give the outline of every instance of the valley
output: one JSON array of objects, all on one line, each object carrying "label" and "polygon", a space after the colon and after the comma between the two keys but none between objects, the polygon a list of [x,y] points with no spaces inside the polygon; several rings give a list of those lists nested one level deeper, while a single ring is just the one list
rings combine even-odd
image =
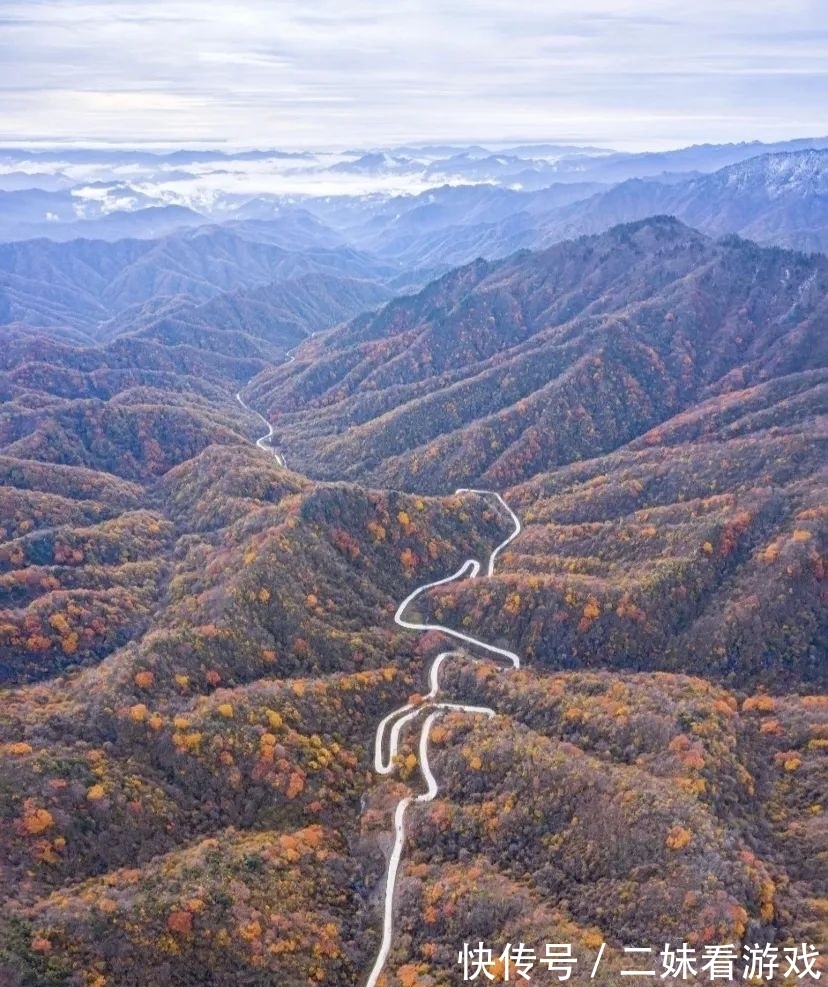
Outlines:
[{"label": "valley", "polygon": [[[78,240],[75,225],[123,229],[129,218],[66,216],[66,242],[14,238],[0,245],[0,895],[0,982],[20,987],[303,985],[435,987],[463,982],[457,956],[464,942],[570,943],[577,959],[571,983],[617,984],[629,944],[811,943],[826,955],[826,648],[825,591],[828,272],[820,223],[825,147],[719,146],[659,156],[459,149],[344,157],[324,173],[350,181],[472,176],[481,182],[295,200],[257,195],[182,215],[160,236]],[[134,158],[149,173],[196,162]]]}]

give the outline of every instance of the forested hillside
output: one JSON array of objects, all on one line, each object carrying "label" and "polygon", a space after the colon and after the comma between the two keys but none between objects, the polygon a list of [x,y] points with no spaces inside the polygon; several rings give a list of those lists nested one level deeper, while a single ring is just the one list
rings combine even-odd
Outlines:
[{"label": "forested hillside", "polygon": [[[394,623],[402,599],[476,558],[483,568],[419,594],[405,613],[410,625],[437,623],[520,654],[521,669],[508,670],[471,645],[443,662],[439,699],[493,709],[492,717],[443,710],[430,732],[429,762],[440,788],[431,802],[409,806],[385,985],[426,987],[463,982],[456,954],[463,941],[570,942],[578,961],[571,983],[618,984],[628,945],[755,943],[826,945],[826,703],[825,537],[826,261],[731,238],[716,242],[663,216],[500,262],[478,261],[310,339],[311,325],[382,304],[389,285],[315,271],[295,281],[249,285],[142,316],[141,328],[123,335],[97,321],[98,344],[77,345],[81,323],[59,341],[27,327],[0,329],[0,897],[0,983],[21,987],[363,985],[380,945],[385,882],[398,800],[423,792],[417,730],[404,728],[390,777],[373,770],[376,728],[393,709],[424,704],[432,662],[450,638]],[[498,489],[523,524],[486,576],[486,561],[511,530],[495,499],[458,486]],[[606,946],[598,975],[589,974],[602,943]]]},{"label": "forested hillside", "polygon": [[312,476],[350,479],[413,490],[448,491],[462,485],[508,489],[528,525],[521,542],[504,557],[504,583],[487,603],[446,589],[438,612],[491,620],[526,652],[555,667],[605,666],[692,671],[736,681],[824,680],[824,507],[826,487],[826,342],[828,269],[824,261],[731,239],[716,243],[670,219],[656,219],[495,264],[477,263],[303,347],[294,365],[260,374],[250,391],[277,422],[277,443],[291,450],[291,464]]},{"label": "forested hillside", "polygon": [[826,261],[732,239],[716,243],[669,218],[659,218],[495,263],[476,262],[432,283],[423,291],[356,320],[301,350],[297,364],[261,374],[251,392],[278,417],[278,440],[291,449],[294,461],[312,476],[337,476],[437,492],[465,483],[493,484],[500,489],[552,468],[613,450],[700,402],[791,373],[824,370],[828,346],[823,329],[828,314]]}]

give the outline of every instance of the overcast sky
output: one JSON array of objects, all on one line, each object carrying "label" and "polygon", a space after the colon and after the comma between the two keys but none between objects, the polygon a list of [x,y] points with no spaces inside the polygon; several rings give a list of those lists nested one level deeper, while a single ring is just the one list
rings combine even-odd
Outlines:
[{"label": "overcast sky", "polygon": [[146,0],[4,0],[0,6],[0,141],[46,139],[180,142],[186,140],[278,147],[373,146],[424,139],[483,140],[561,139],[632,148],[675,146],[694,142],[815,136],[828,133],[828,0],[428,0]]}]

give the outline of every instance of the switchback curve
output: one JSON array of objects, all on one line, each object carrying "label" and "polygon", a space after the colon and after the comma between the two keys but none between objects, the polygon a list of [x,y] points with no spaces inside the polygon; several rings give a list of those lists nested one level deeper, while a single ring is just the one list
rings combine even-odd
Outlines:
[{"label": "switchback curve", "polygon": [[[439,670],[448,657],[463,656],[462,651],[446,651],[437,655],[429,670],[430,692],[417,704],[408,703],[386,715],[378,725],[375,737],[374,768],[379,775],[388,775],[393,772],[402,728],[428,710],[419,735],[419,767],[426,784],[426,791],[418,796],[407,796],[398,802],[394,815],[394,842],[388,865],[385,884],[382,937],[379,950],[365,986],[375,987],[384,968],[393,942],[393,911],[396,880],[405,840],[405,814],[410,804],[430,802],[437,796],[439,788],[430,766],[428,756],[428,742],[432,725],[439,716],[448,710],[492,717],[496,715],[492,708],[455,703],[435,701],[439,691]],[[520,667],[520,659],[517,654],[440,624],[405,620],[403,614],[416,598],[430,589],[463,578],[476,579],[482,568],[477,559],[467,559],[453,575],[421,585],[411,592],[398,606],[394,619],[398,626],[417,631],[436,631],[506,660],[516,669]],[[487,577],[493,576],[495,559],[522,531],[520,519],[497,492],[460,487],[455,494],[467,493],[494,497],[509,515],[513,523],[513,532],[490,553],[486,570]],[[384,754],[386,730],[389,734],[387,758]]]},{"label": "switchback curve", "polygon": [[[393,772],[402,728],[423,713],[428,712],[420,730],[418,762],[427,790],[416,796],[407,796],[398,802],[394,815],[394,843],[389,860],[385,884],[382,939],[378,953],[365,986],[375,987],[383,970],[393,942],[393,911],[396,880],[405,840],[405,814],[410,803],[422,804],[432,801],[439,792],[439,786],[429,764],[428,745],[431,728],[436,719],[447,711],[462,712],[492,717],[496,715],[492,708],[456,703],[435,701],[439,691],[439,670],[448,657],[464,657],[464,651],[444,651],[436,656],[429,670],[429,693],[417,704],[408,703],[386,715],[378,725],[375,737],[374,767],[377,774],[387,776]],[[520,659],[517,654],[443,625],[405,620],[403,614],[416,598],[430,589],[464,578],[477,579],[482,567],[477,559],[467,559],[454,574],[416,587],[399,605],[393,618],[397,626],[416,631],[435,631],[508,661],[513,669],[520,668]],[[486,568],[486,577],[492,577],[496,558],[520,533],[522,528],[519,518],[498,492],[471,488],[458,488],[455,495],[470,494],[494,498],[507,513],[513,524],[513,531],[491,551]],[[273,426],[264,416],[247,405],[239,391],[235,398],[243,408],[256,415],[267,427],[267,432],[256,440],[256,447],[271,452],[280,466],[286,469],[286,460],[272,446]],[[389,726],[388,758],[383,757],[386,730]],[[292,362],[295,356],[289,351],[286,362]]]}]

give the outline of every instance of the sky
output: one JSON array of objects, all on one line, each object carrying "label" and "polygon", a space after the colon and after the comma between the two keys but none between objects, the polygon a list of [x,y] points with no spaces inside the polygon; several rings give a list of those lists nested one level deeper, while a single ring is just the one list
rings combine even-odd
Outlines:
[{"label": "sky", "polygon": [[771,140],[828,134],[828,3],[824,0],[456,0],[146,0],[2,0],[0,16],[0,141],[51,141],[178,144],[186,142],[291,148],[376,147],[420,141],[568,141],[635,150],[754,139]]}]

